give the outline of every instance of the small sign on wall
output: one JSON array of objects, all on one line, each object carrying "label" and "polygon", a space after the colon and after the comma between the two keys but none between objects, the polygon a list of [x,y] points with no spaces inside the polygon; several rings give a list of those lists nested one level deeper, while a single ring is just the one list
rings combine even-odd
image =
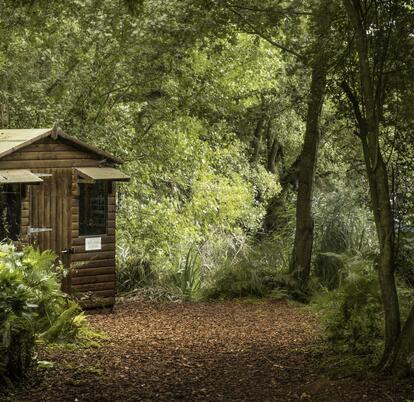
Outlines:
[{"label": "small sign on wall", "polygon": [[102,246],[101,237],[93,237],[91,238],[85,238],[85,251],[101,250],[102,248]]}]

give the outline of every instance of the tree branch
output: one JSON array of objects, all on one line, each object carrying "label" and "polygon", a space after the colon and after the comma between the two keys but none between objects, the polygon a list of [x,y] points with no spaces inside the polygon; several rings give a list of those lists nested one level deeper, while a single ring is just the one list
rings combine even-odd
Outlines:
[{"label": "tree branch", "polygon": [[348,83],[344,80],[340,83],[341,90],[342,89],[343,90],[351,104],[353,109],[358,126],[360,131],[359,135],[366,135],[366,123],[361,111],[358,100],[355,94],[350,87]]},{"label": "tree branch", "polygon": [[227,4],[226,6],[229,10],[240,18],[248,27],[252,29],[253,33],[265,40],[272,45],[287,53],[294,55],[298,59],[306,64],[307,62],[306,57],[303,55],[275,41],[257,28],[255,25],[244,16],[231,5]]},{"label": "tree branch", "polygon": [[293,15],[305,16],[309,16],[313,15],[313,13],[309,11],[300,11],[292,9],[287,8],[283,9],[277,9],[270,7],[263,8],[257,7],[252,7],[244,6],[236,4],[229,4],[230,7],[255,12],[271,13],[273,12],[277,14],[286,15],[290,14]]}]

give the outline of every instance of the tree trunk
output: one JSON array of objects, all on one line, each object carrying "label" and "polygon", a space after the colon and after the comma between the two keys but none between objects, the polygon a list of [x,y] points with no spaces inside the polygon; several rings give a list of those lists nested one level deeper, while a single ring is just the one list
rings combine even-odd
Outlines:
[{"label": "tree trunk", "polygon": [[307,114],[306,127],[303,146],[300,158],[298,182],[298,190],[296,212],[296,226],[294,246],[291,265],[291,274],[303,284],[307,284],[310,274],[312,249],[313,245],[313,232],[314,226],[312,214],[312,204],[313,184],[320,134],[320,119],[325,93],[329,57],[328,42],[331,19],[328,1],[323,1],[315,21],[317,29],[317,39],[315,45],[315,54],[312,64],[312,75]]},{"label": "tree trunk", "polygon": [[277,171],[276,165],[279,152],[279,145],[280,145],[277,139],[273,134],[272,136],[272,123],[270,119],[267,126],[268,150],[267,167],[268,171],[272,173],[276,173]]},{"label": "tree trunk", "polygon": [[380,248],[378,264],[379,279],[383,302],[385,325],[385,341],[383,357],[380,364],[383,366],[387,362],[400,334],[400,317],[398,297],[395,283],[394,248],[394,223],[390,199],[387,169],[380,149],[379,136],[379,125],[381,110],[381,102],[383,95],[381,84],[382,77],[377,77],[376,88],[370,66],[367,33],[362,6],[359,0],[343,0],[346,9],[350,20],[355,30],[355,41],[357,50],[359,67],[359,75],[361,87],[362,101],[365,116],[358,109],[356,118],[360,120],[361,136],[366,167],[369,183],[372,207]]},{"label": "tree trunk", "polygon": [[257,164],[259,160],[261,147],[262,138],[262,134],[264,123],[264,118],[262,117],[261,116],[257,122],[254,134],[252,148],[253,146],[252,161],[253,164]]},{"label": "tree trunk", "polygon": [[380,252],[378,262],[378,268],[379,280],[382,296],[384,312],[385,326],[384,351],[380,366],[383,366],[387,361],[396,343],[400,333],[400,315],[398,297],[395,280],[394,251],[394,225],[390,200],[387,171],[382,155],[378,148],[377,155],[377,166],[373,171],[371,162],[366,167],[369,178],[371,201],[376,228],[379,238]]}]

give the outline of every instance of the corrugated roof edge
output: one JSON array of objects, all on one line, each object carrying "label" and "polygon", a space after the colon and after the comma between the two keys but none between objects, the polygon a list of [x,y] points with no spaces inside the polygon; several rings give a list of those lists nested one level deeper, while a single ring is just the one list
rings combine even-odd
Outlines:
[{"label": "corrugated roof edge", "polygon": [[[57,138],[60,137],[64,139],[74,143],[83,148],[87,149],[92,152],[97,154],[118,164],[124,164],[123,160],[113,155],[94,146],[76,138],[65,133],[59,128],[56,130],[53,128],[46,128],[44,129],[36,129],[42,132],[37,136],[30,139],[22,142],[7,150],[0,153],[0,159],[5,156],[13,153],[44,138],[51,137]],[[6,130],[0,130],[1,131],[8,131]]]}]

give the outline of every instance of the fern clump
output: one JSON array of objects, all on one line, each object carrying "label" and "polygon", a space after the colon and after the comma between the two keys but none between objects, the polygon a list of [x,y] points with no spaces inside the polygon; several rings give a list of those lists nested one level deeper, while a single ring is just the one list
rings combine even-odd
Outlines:
[{"label": "fern clump", "polygon": [[81,308],[75,303],[71,302],[70,306],[60,314],[50,327],[45,332],[40,335],[41,338],[49,342],[54,342],[63,341],[67,342],[75,340],[81,326],[82,326],[82,322],[81,318],[83,315]]},{"label": "fern clump", "polygon": [[39,341],[56,344],[82,346],[99,346],[99,341],[107,338],[105,335],[92,329],[87,321],[85,314],[82,310],[79,305],[72,301],[70,301],[67,308],[63,311],[46,331],[39,335]]},{"label": "fern clump", "polygon": [[41,334],[45,340],[54,341],[63,337],[71,342],[84,326],[80,309],[75,303],[69,301],[60,289],[62,270],[55,263],[56,257],[51,251],[39,252],[28,246],[21,252],[17,251],[13,245],[5,244],[0,244],[0,380],[8,381],[17,379],[23,376],[33,358],[36,338]]},{"label": "fern clump", "polygon": [[223,298],[258,297],[264,296],[268,290],[263,284],[262,278],[259,272],[244,261],[233,264],[229,263],[213,272],[210,278],[210,285],[205,290],[203,295],[207,298],[216,299]]}]

